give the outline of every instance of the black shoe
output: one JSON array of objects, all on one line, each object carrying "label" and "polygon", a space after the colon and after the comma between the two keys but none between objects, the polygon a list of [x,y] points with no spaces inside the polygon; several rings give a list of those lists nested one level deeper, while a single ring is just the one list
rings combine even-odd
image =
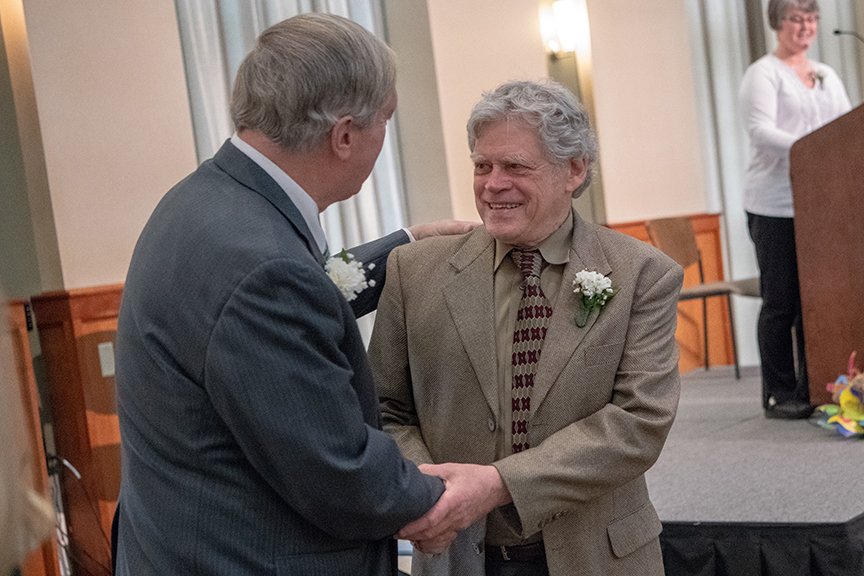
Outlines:
[{"label": "black shoe", "polygon": [[789,401],[772,405],[765,409],[765,417],[772,419],[808,419],[814,410],[814,407],[807,403],[799,401]]}]

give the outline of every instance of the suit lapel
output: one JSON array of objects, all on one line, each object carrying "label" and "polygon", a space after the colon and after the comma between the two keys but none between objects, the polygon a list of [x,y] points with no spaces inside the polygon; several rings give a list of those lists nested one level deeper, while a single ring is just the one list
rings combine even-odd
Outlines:
[{"label": "suit lapel", "polygon": [[493,277],[494,255],[494,241],[483,228],[478,228],[456,254],[451,258],[450,263],[456,273],[444,288],[444,298],[464,348],[468,355],[478,381],[489,406],[496,415],[499,411],[498,397]]},{"label": "suit lapel", "polygon": [[282,213],[306,244],[310,252],[323,267],[325,262],[324,257],[319,250],[310,230],[299,211],[282,188],[259,166],[227,140],[213,158],[213,162],[222,170],[245,187],[262,196]]},{"label": "suit lapel", "polygon": [[585,336],[595,323],[599,315],[597,311],[593,311],[584,327],[578,327],[575,322],[575,315],[578,307],[582,306],[580,297],[573,292],[573,279],[576,273],[584,269],[592,270],[608,276],[613,272],[607,260],[593,227],[582,220],[574,210],[574,226],[569,261],[565,267],[560,289],[556,299],[554,311],[545,341],[532,393],[531,410],[533,415],[567,364],[574,355]]}]

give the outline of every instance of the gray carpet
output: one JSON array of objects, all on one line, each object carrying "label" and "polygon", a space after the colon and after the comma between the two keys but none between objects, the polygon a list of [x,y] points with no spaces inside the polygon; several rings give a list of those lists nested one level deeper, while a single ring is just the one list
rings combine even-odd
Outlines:
[{"label": "gray carpet", "polygon": [[840,523],[864,514],[864,494],[861,489],[864,478],[864,440],[847,439],[804,420],[793,421],[769,420],[764,417],[761,406],[759,368],[742,368],[742,380],[736,381],[731,367],[717,367],[708,371],[697,370],[682,376],[682,394],[677,417],[660,458],[647,475],[650,495],[662,521],[693,522]]}]

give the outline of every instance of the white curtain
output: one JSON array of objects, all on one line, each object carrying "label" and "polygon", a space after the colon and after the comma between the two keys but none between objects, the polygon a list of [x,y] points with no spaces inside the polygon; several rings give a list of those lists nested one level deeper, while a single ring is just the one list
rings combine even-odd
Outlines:
[{"label": "white curtain", "polygon": [[[229,113],[230,92],[236,71],[245,54],[251,49],[258,34],[272,24],[300,13],[311,12],[328,12],[352,19],[379,36],[384,36],[380,0],[176,0],[198,157],[202,161],[212,156],[233,131]],[[358,195],[349,200],[329,207],[322,215],[322,223],[332,252],[372,240],[405,225],[405,213],[401,169],[396,138],[396,125],[392,121],[381,154],[372,174]]]}]

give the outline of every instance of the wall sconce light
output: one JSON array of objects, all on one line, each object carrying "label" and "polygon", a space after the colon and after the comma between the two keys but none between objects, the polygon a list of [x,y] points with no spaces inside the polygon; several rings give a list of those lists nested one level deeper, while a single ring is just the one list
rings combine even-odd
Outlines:
[{"label": "wall sconce light", "polygon": [[586,0],[555,0],[550,7],[541,8],[540,16],[541,34],[547,50],[553,59],[565,57],[575,52],[584,56],[590,53],[590,33]]}]

